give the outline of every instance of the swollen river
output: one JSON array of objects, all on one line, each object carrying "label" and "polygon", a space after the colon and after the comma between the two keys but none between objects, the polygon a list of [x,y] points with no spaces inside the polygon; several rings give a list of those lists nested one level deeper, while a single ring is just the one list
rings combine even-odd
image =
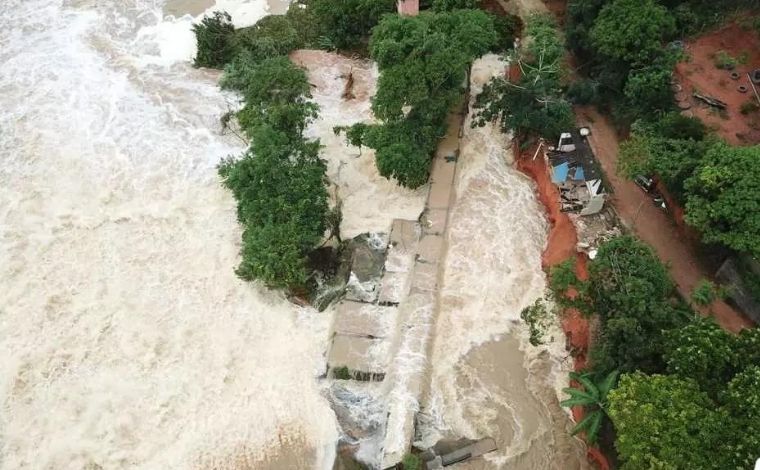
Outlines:
[{"label": "swollen river", "polygon": [[[195,49],[189,19],[164,21],[160,2],[135,0],[92,1],[4,0],[0,15],[0,286],[0,436],[2,469],[197,469],[331,468],[338,433],[333,412],[321,394],[316,377],[323,372],[329,315],[294,307],[281,296],[235,278],[240,236],[232,197],[218,182],[215,165],[222,157],[243,151],[242,142],[220,135],[219,117],[237,100],[219,93],[216,74],[193,69],[188,61]],[[266,12],[264,2],[242,4],[239,13],[250,21]]]},{"label": "swollen river", "polygon": [[[333,312],[295,307],[281,295],[236,278],[240,232],[231,195],[220,185],[215,166],[221,158],[244,151],[246,145],[233,135],[222,135],[219,116],[239,105],[237,97],[218,91],[218,73],[193,69],[192,16],[214,8],[210,0],[3,0],[0,16],[0,346],[0,470],[139,469],[331,469],[340,430],[326,397],[325,354]],[[443,436],[495,437],[501,448],[486,464],[508,468],[577,468],[578,445],[559,440],[568,422],[548,384],[559,378],[558,351],[530,352],[524,345],[524,328],[515,322],[520,308],[541,294],[545,282],[538,266],[546,228],[530,185],[503,162],[497,137],[471,133],[471,160],[464,149],[458,201],[453,210],[431,377],[431,403],[424,404],[430,420],[418,437],[427,444]],[[310,127],[309,134],[322,139],[332,181],[344,203],[343,236],[388,229],[393,218],[416,219],[424,206],[425,190],[405,191],[378,176],[366,148],[362,157],[332,133],[332,126],[371,118],[367,104],[378,72],[367,63],[354,70],[366,88],[350,106],[339,100],[346,60],[307,54],[300,57],[305,65],[319,64],[314,95],[322,107],[322,119]],[[229,10],[238,26],[251,24],[268,12],[281,12],[284,0],[217,0],[216,7]]]}]

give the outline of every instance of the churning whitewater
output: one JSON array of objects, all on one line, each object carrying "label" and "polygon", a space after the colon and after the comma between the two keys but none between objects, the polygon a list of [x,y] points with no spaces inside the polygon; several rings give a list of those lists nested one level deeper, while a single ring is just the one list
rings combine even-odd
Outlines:
[{"label": "churning whitewater", "polygon": [[[193,69],[194,41],[191,25],[203,11],[228,10],[237,26],[250,25],[269,12],[282,12],[284,0],[100,0],[4,0],[0,18],[0,261],[0,470],[159,469],[331,469],[341,432],[328,400],[330,384],[322,377],[333,312],[296,307],[281,295],[235,277],[240,238],[233,197],[221,185],[215,168],[220,159],[243,152],[247,144],[221,129],[220,116],[240,106],[239,97],[218,91],[218,72]],[[494,435],[503,449],[481,465],[511,468],[579,468],[577,443],[559,442],[568,418],[545,402],[557,402],[547,383],[557,377],[559,351],[544,351],[541,361],[525,350],[523,328],[514,325],[518,311],[542,293],[545,281],[538,262],[547,230],[530,185],[503,161],[504,137],[493,129],[465,132],[457,203],[452,214],[430,378],[431,397],[419,439],[428,446],[441,437]],[[377,67],[326,53],[301,51],[291,57],[309,69],[321,115],[307,133],[321,139],[333,192],[343,202],[342,236],[387,231],[393,218],[417,219],[424,208],[426,188],[408,191],[377,175],[372,151],[352,149],[331,128],[372,119],[368,100],[376,88]],[[390,396],[377,386],[351,411],[365,421],[381,423]],[[339,98],[346,72],[356,73],[356,99],[348,104]],[[476,72],[488,78],[504,65],[493,56],[477,65]]]},{"label": "churning whitewater", "polygon": [[[219,93],[216,74],[192,69],[189,60],[195,52],[190,17],[164,20],[160,2],[135,0],[102,1],[4,0],[0,18],[0,205],[0,363],[2,469],[192,469],[331,468],[338,433],[333,412],[321,394],[316,377],[322,373],[329,315],[293,306],[281,296],[235,278],[240,236],[233,198],[219,183],[215,167],[220,158],[243,151],[242,143],[220,135],[219,117],[238,100]],[[265,2],[241,2],[240,15],[247,22],[266,14]]]}]

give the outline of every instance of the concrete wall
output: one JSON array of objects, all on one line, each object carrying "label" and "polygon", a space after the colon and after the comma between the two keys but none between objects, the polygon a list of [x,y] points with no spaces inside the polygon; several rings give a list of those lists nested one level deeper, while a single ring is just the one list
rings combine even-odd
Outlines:
[{"label": "concrete wall", "polygon": [[419,0],[398,0],[398,13],[402,15],[407,15],[414,16],[419,13]]}]

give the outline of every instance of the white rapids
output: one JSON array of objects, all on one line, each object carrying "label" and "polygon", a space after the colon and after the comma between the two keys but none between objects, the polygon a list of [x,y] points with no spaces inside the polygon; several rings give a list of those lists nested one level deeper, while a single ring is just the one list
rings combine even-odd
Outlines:
[{"label": "white rapids", "polygon": [[[331,469],[340,432],[322,380],[332,309],[322,313],[292,305],[282,295],[236,278],[240,233],[232,197],[219,183],[215,166],[221,158],[244,151],[245,145],[234,136],[222,135],[219,116],[239,105],[237,97],[218,91],[218,73],[191,68],[195,47],[190,27],[198,18],[184,13],[229,9],[237,26],[252,24],[284,0],[181,0],[149,0],[4,0],[0,16],[0,321],[0,470],[159,469]],[[453,209],[434,352],[428,424],[419,437],[425,444],[450,435],[482,436],[501,423],[515,428],[502,439],[505,449],[492,464],[510,462],[547,433],[549,412],[532,395],[523,409],[493,380],[473,366],[472,354],[497,336],[514,339],[515,375],[526,383],[544,383],[559,376],[556,349],[548,354],[550,367],[534,367],[535,355],[525,351],[523,330],[515,324],[516,314],[544,290],[539,259],[547,228],[529,184],[502,160],[504,149],[493,135],[470,134],[471,161],[464,150],[457,202]],[[368,104],[378,74],[374,66],[320,53],[303,53],[323,116],[307,132],[322,140],[330,177],[344,205],[343,236],[386,231],[394,218],[417,219],[423,207],[426,190],[406,191],[378,176],[369,150],[360,157],[332,132],[332,126],[371,120]],[[354,410],[358,418],[380,423],[378,397],[371,389]],[[356,102],[347,105],[338,98],[345,73],[354,65],[357,78]],[[526,411],[497,419],[509,407]]]},{"label": "white rapids", "polygon": [[[0,469],[162,469],[331,468],[338,433],[333,412],[322,395],[316,376],[322,373],[330,315],[295,307],[279,295],[235,278],[240,234],[232,197],[219,183],[214,166],[222,157],[243,151],[242,143],[220,134],[219,118],[236,100],[219,92],[216,73],[192,69],[189,60],[195,52],[189,17],[163,19],[160,1],[4,0],[0,16],[0,256]],[[265,2],[248,2],[246,22],[266,13]]]}]

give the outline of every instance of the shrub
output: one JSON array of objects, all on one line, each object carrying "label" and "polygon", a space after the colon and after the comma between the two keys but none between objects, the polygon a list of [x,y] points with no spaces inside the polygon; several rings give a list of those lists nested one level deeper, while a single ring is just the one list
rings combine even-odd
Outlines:
[{"label": "shrub", "polygon": [[572,103],[581,105],[592,104],[598,101],[599,93],[599,83],[593,80],[587,79],[582,79],[571,82],[567,89],[566,94],[568,98]]},{"label": "shrub", "polygon": [[332,375],[334,379],[339,380],[348,380],[352,379],[351,373],[348,367],[344,366],[333,369]]},{"label": "shrub", "polygon": [[387,13],[393,13],[396,9],[396,0],[312,0],[307,7],[312,10],[319,27],[320,35],[327,36],[338,49],[351,49],[359,47],[375,25],[377,25],[383,15]]},{"label": "shrub", "polygon": [[691,296],[692,301],[698,305],[702,305],[702,306],[711,304],[717,297],[716,285],[706,279],[702,279],[693,290]]},{"label": "shrub", "polygon": [[550,312],[547,307],[546,303],[543,298],[539,298],[531,305],[522,309],[520,316],[523,321],[528,325],[529,331],[529,341],[534,346],[544,344],[544,337],[550,325]]},{"label": "shrub", "polygon": [[406,454],[402,460],[402,464],[403,470],[422,470],[423,466],[423,463],[421,458],[415,454]]},{"label": "shrub", "polygon": [[720,69],[729,70],[733,70],[736,66],[738,60],[729,55],[726,51],[720,50],[715,54],[714,61],[716,68]]},{"label": "shrub", "polygon": [[193,25],[193,30],[196,36],[197,50],[197,54],[193,64],[197,67],[221,68],[231,61],[235,54],[234,37],[235,30],[229,14],[225,12],[216,11],[212,16],[204,18],[200,24]]},{"label": "shrub", "polygon": [[698,118],[683,115],[677,112],[671,112],[663,115],[657,123],[657,132],[664,137],[672,139],[691,139],[697,141],[701,141],[706,135],[707,129],[703,122]]},{"label": "shrub", "polygon": [[760,106],[753,100],[752,101],[748,101],[742,104],[740,108],[740,112],[744,115],[747,115],[755,112],[759,110],[760,110]]}]

